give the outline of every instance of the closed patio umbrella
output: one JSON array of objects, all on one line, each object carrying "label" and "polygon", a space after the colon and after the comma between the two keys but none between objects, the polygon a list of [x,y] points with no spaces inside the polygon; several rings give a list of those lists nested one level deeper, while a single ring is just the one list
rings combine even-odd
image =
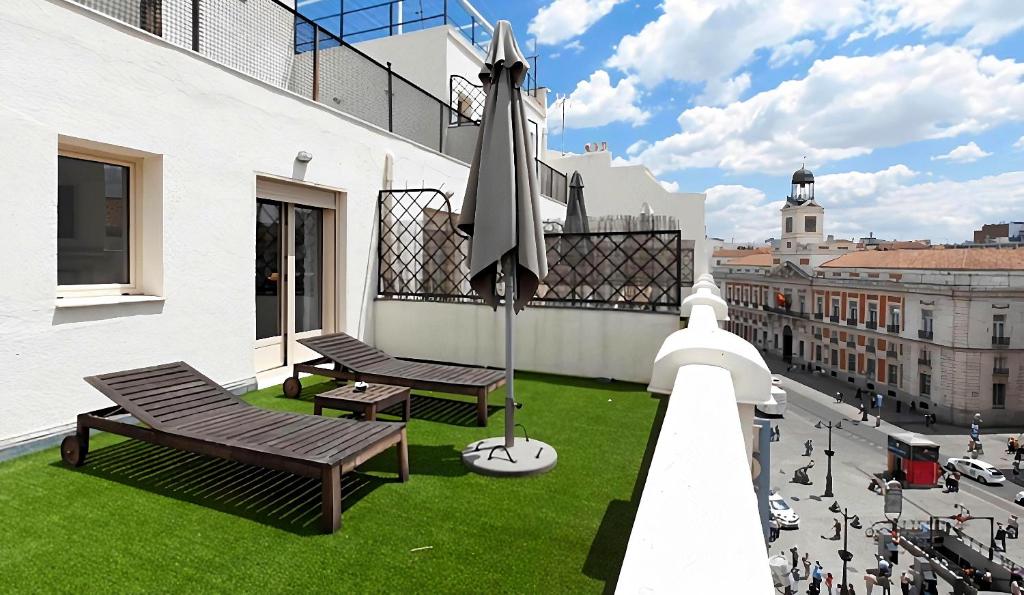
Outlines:
[{"label": "closed patio umbrella", "polygon": [[[583,182],[582,177],[578,171],[574,171],[570,180],[565,220],[563,226],[563,234],[586,234],[590,232],[589,223],[583,193]],[[570,276],[570,296],[573,301],[577,299],[578,291],[579,269],[590,250],[590,244],[586,237],[575,236],[563,237],[561,254],[565,264],[571,267]]]},{"label": "closed patio umbrella", "polygon": [[563,228],[563,233],[589,233],[589,223],[584,200],[583,191],[583,182],[582,177],[578,171],[574,171],[570,181],[565,221]]},{"label": "closed patio umbrella", "polygon": [[498,302],[497,286],[499,267],[504,285],[506,378],[505,433],[503,437],[484,440],[470,445],[463,453],[463,461],[476,472],[504,475],[523,475],[545,471],[555,465],[554,450],[539,441],[514,438],[516,405],[513,384],[514,358],[514,317],[535,294],[540,282],[548,272],[538,190],[521,88],[529,67],[515,40],[509,21],[498,21],[480,76],[487,93],[458,227],[470,236],[469,263],[471,286],[486,304],[497,310]]}]

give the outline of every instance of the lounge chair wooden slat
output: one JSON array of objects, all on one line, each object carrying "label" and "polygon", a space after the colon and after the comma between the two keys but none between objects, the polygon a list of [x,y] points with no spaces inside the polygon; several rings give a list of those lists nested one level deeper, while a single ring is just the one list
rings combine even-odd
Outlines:
[{"label": "lounge chair wooden slat", "polygon": [[487,394],[505,384],[504,370],[500,370],[406,360],[395,358],[344,333],[336,333],[303,339],[298,341],[338,366],[339,371],[315,367],[314,362],[296,364],[293,369],[293,375],[285,385],[286,395],[296,397],[302,390],[297,377],[301,371],[346,380],[357,380],[408,387],[413,389],[477,396],[477,423],[482,426],[487,424]]},{"label": "lounge chair wooden slat", "polygon": [[340,476],[392,446],[398,446],[399,476],[403,482],[408,478],[408,458],[405,423],[364,422],[258,409],[244,402],[183,362],[88,377],[87,381],[149,428],[107,418],[117,407],[79,415],[77,434],[68,438],[75,449],[62,444],[62,455],[69,464],[80,465],[88,450],[89,429],[97,429],[194,453],[320,478],[322,485],[322,523],[325,530],[334,531],[340,527]]}]

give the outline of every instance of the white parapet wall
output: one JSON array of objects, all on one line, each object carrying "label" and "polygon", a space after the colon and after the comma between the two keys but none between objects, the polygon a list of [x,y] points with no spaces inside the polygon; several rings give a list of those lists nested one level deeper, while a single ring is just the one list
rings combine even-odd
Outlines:
[{"label": "white parapet wall", "polygon": [[[532,307],[520,312],[515,321],[516,369],[584,377],[602,377],[642,383],[650,382],[651,364],[662,342],[679,326],[678,315],[595,309]],[[504,367],[504,314],[481,305],[391,300],[375,301],[375,346],[396,356],[473,365]]]},{"label": "white parapet wall", "polygon": [[[619,594],[678,593],[775,593],[768,564],[757,501],[751,478],[751,449],[754,405],[771,402],[771,375],[757,352],[736,336],[722,331],[718,325],[726,310],[710,275],[702,275],[682,307],[690,320],[689,328],[675,332],[665,341],[654,362],[650,390],[668,394],[669,402],[649,469],[616,589]],[[713,482],[687,466],[697,450],[704,447],[716,471]],[[707,569],[728,568],[728,578]]]}]

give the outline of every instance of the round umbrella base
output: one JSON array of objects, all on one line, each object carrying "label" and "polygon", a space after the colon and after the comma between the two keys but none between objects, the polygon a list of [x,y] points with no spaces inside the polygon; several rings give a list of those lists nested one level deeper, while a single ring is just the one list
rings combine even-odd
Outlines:
[{"label": "round umbrella base", "polygon": [[470,444],[462,452],[462,462],[473,472],[485,475],[507,477],[523,477],[545,473],[557,464],[557,453],[551,446],[538,440],[516,437],[513,446],[507,449],[503,446],[506,439],[502,436],[481,440]]}]

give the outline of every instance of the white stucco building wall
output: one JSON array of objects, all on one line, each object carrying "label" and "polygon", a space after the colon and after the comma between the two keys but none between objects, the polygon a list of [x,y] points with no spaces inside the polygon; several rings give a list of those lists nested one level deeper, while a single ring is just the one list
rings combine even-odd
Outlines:
[{"label": "white stucco building wall", "polygon": [[[0,60],[0,77],[11,82],[0,97],[0,159],[3,163],[8,230],[2,237],[6,265],[0,283],[0,372],[16,390],[0,395],[0,442],[41,432],[73,420],[74,415],[110,403],[81,380],[83,376],[183,359],[222,384],[243,383],[254,376],[255,315],[253,277],[256,181],[259,176],[290,180],[339,192],[337,328],[363,337],[369,332],[375,290],[375,197],[384,183],[386,155],[392,155],[395,182],[442,187],[462,195],[468,168],[465,164],[326,107],[241,74],[160,39],[70,3],[51,0],[32,0],[16,5],[0,3],[0,34],[7,48],[23,58]],[[143,290],[155,298],[84,307],[57,307],[57,154],[68,143],[140,158],[142,165],[142,259]],[[546,216],[557,216],[565,208],[545,199]],[[311,152],[314,160],[303,166],[294,159],[299,151]]]}]

